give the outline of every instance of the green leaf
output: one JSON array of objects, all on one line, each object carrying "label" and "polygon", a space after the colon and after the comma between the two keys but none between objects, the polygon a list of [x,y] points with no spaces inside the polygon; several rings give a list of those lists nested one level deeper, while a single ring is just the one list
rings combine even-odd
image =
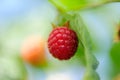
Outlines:
[{"label": "green leaf", "polygon": [[95,71],[98,66],[99,63],[93,54],[94,48],[93,43],[91,37],[89,33],[89,31],[83,21],[78,11],[77,13],[75,13],[73,17],[70,21],[70,27],[76,31],[79,39],[83,45],[85,52],[86,61],[86,65],[87,69],[84,77],[84,80],[100,80],[99,75],[95,72],[97,71]]},{"label": "green leaf", "polygon": [[71,0],[48,0],[51,2],[61,11],[66,12],[64,11],[77,10],[87,8],[89,8],[93,6],[100,5],[106,3],[108,1],[112,1],[110,0],[73,0],[75,1]]}]

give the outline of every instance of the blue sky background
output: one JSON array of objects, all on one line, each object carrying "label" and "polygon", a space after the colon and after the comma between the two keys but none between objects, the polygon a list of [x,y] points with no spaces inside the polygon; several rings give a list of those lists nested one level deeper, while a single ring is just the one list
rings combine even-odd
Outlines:
[{"label": "blue sky background", "polygon": [[8,21],[8,22],[14,19],[16,19],[16,17],[19,17],[25,15],[30,9],[40,6],[44,5],[44,3],[48,0],[0,0],[0,23],[4,23],[4,22]]}]

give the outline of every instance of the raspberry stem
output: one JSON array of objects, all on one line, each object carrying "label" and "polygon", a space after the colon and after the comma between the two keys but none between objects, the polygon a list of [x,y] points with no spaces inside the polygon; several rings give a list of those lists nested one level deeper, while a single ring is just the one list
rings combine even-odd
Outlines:
[{"label": "raspberry stem", "polygon": [[69,21],[68,21],[62,26],[67,26],[65,27],[69,28]]},{"label": "raspberry stem", "polygon": [[56,25],[52,23],[53,30],[54,29],[56,28]]}]

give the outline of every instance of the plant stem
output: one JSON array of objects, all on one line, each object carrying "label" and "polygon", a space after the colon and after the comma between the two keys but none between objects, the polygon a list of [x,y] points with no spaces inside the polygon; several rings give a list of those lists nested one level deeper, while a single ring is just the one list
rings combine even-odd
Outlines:
[{"label": "plant stem", "polygon": [[85,75],[84,76],[84,80],[100,80],[98,73],[95,71],[97,68],[99,63],[95,57],[92,53],[91,50],[86,48],[85,50],[86,62],[87,62]]},{"label": "plant stem", "polygon": [[96,7],[106,4],[116,2],[120,2],[120,0],[107,0],[100,3],[92,4],[89,5],[82,9],[87,9]]}]

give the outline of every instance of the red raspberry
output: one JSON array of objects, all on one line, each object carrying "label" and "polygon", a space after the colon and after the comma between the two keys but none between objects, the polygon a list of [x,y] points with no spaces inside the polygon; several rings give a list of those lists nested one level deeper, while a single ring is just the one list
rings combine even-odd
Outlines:
[{"label": "red raspberry", "polygon": [[49,36],[48,41],[48,48],[50,52],[54,57],[59,59],[60,60],[67,60],[71,58],[75,53],[77,49],[78,43],[78,39],[76,33],[72,30],[66,27],[57,27],[59,28],[55,28],[51,33]]}]

